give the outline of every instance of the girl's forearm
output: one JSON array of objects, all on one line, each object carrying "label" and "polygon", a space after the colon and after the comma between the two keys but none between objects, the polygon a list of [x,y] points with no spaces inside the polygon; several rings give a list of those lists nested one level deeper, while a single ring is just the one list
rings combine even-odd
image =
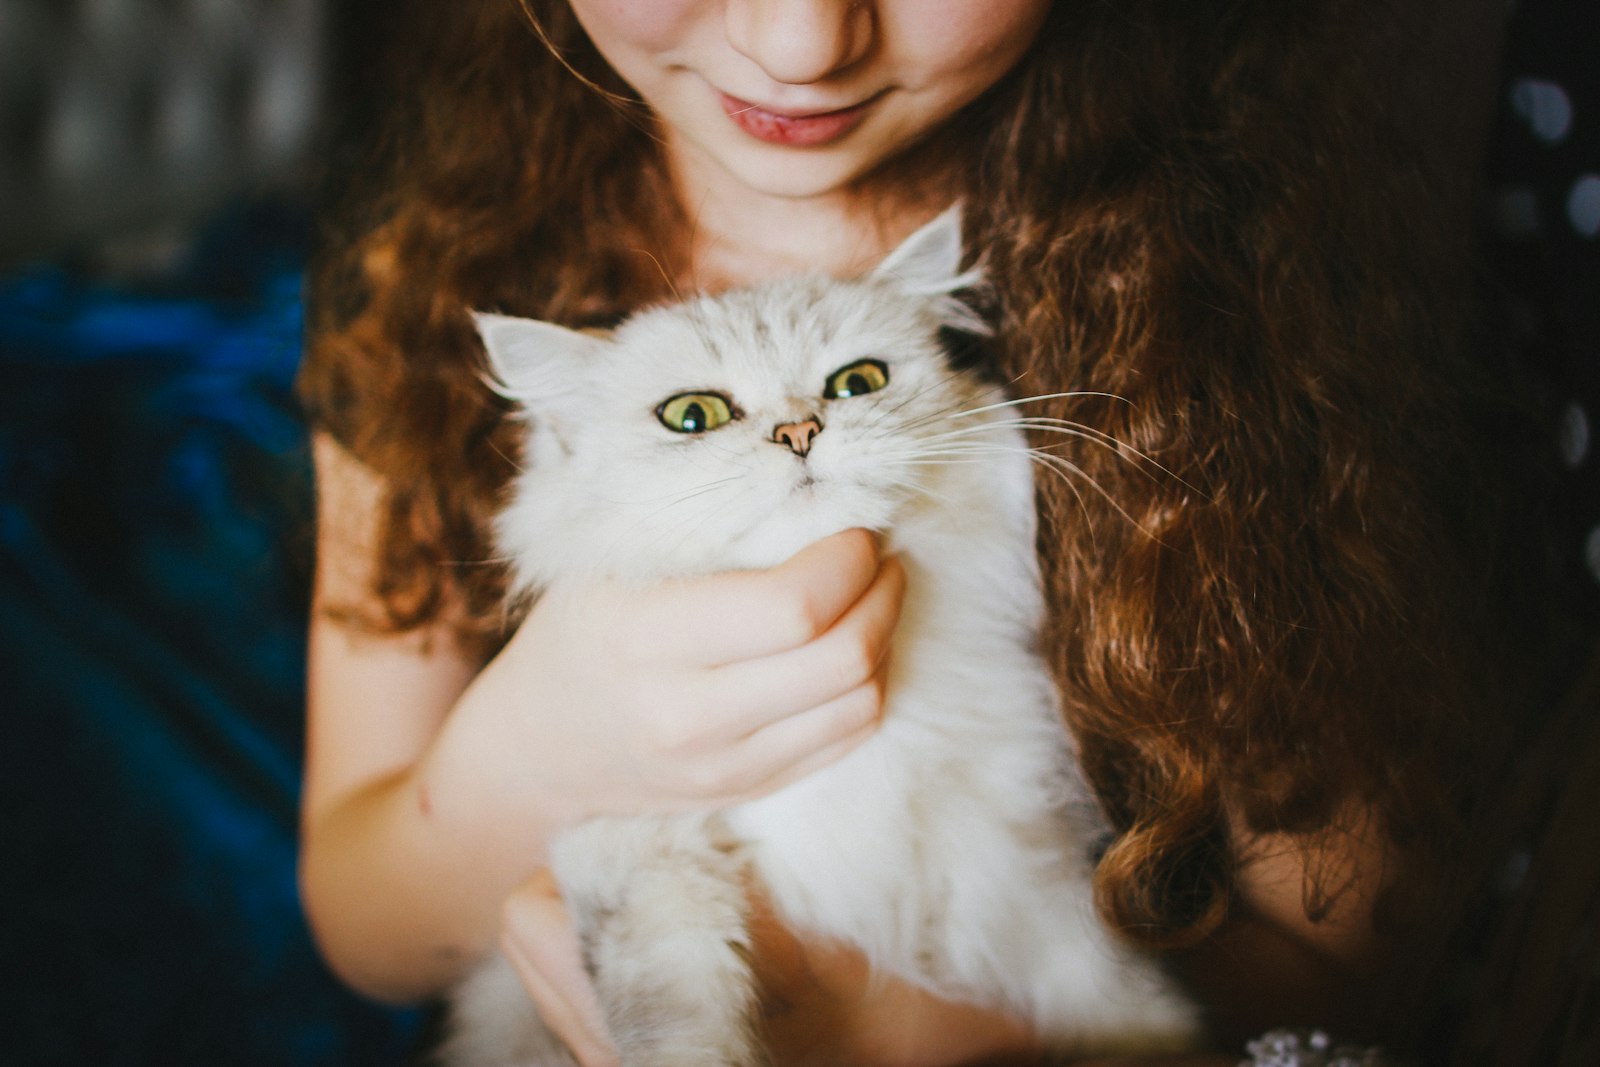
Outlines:
[{"label": "girl's forearm", "polygon": [[403,1003],[440,993],[493,945],[498,930],[501,905],[518,880],[514,871],[531,869],[534,862],[485,864],[469,838],[454,837],[428,814],[416,774],[408,772],[375,782],[329,810],[304,836],[300,866],[301,889],[307,915],[326,961],[341,978],[370,997]]},{"label": "girl's forearm", "polygon": [[[299,879],[307,914],[325,959],[340,977],[366,994],[388,1001],[410,1001],[440,993],[495,944],[501,928],[503,904],[514,889],[542,865],[555,826],[521,812],[509,817],[490,783],[475,772],[470,733],[460,738],[447,728],[426,756],[410,767],[371,782],[309,817],[303,832]],[[451,714],[452,719],[471,714],[471,690]]]}]

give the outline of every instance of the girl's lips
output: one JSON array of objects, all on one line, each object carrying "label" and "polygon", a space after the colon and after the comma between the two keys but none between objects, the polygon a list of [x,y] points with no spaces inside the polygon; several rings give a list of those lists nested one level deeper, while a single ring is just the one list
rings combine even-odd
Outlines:
[{"label": "girl's lips", "polygon": [[769,110],[719,91],[717,95],[724,111],[735,124],[752,137],[771,144],[798,147],[819,146],[839,140],[851,132],[865,117],[876,97],[844,109],[806,114],[783,114]]}]

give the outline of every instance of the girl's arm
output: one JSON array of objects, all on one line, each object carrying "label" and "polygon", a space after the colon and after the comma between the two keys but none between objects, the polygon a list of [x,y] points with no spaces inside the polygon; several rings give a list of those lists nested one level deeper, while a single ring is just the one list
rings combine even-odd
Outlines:
[{"label": "girl's arm", "polygon": [[[1236,904],[1227,924],[1206,945],[1175,960],[1184,976],[1206,1006],[1220,1052],[1084,1060],[1080,1067],[1232,1067],[1240,1061],[1246,1041],[1276,1027],[1323,1029],[1345,1044],[1368,1039],[1385,954],[1371,915],[1390,858],[1383,839],[1370,827],[1347,834],[1320,856],[1326,889],[1338,891],[1325,913],[1315,922],[1307,915],[1304,890],[1307,855],[1291,837],[1241,837]],[[786,1065],[841,1063],[911,1067],[1037,1067],[1047,1062],[1027,1026],[1004,1013],[941,1000],[907,983],[870,974],[860,953],[848,947],[801,940],[762,911],[757,900],[756,958],[775,1063]],[[554,884],[535,880],[517,893],[515,931],[520,950],[512,955],[546,1019],[569,1044],[586,1067],[610,1067],[615,1061],[598,1007],[582,970],[578,948]]]},{"label": "girl's arm", "polygon": [[309,636],[307,752],[302,800],[301,885],[308,917],[327,961],[349,984],[382,999],[409,1000],[438,990],[459,973],[466,958],[481,953],[492,937],[496,903],[466,842],[448,839],[423,813],[415,768],[478,669],[455,645],[442,622],[415,634],[394,637],[366,635],[329,617],[328,608],[367,604],[382,485],[328,438],[313,441],[318,491],[317,562]]},{"label": "girl's arm", "polygon": [[542,866],[549,837],[561,827],[593,815],[719,807],[762,795],[842,755],[876,729],[884,656],[903,592],[903,571],[879,560],[872,538],[857,530],[829,538],[768,571],[680,582],[649,590],[603,587],[547,593],[499,655],[483,668],[456,648],[446,618],[416,634],[376,635],[337,621],[325,609],[368,603],[383,485],[328,438],[314,445],[319,491],[318,560],[310,641],[307,752],[300,877],[308,917],[330,966],[356,988],[383,999],[407,1000],[438,993],[495,944],[508,898]]}]

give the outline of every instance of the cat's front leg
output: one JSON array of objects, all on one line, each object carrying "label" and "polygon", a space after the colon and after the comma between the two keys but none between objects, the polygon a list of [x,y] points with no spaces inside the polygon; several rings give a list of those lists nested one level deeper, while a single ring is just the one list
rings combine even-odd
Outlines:
[{"label": "cat's front leg", "polygon": [[562,836],[553,850],[553,869],[574,916],[585,958],[624,1067],[757,1067],[767,1061],[755,1027],[756,993],[749,965],[749,942],[743,859],[738,848],[704,818],[599,820]]}]

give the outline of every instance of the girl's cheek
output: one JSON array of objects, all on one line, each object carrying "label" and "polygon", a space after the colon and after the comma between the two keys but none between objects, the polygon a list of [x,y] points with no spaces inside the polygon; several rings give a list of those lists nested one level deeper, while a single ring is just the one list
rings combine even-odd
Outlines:
[{"label": "girl's cheek", "polygon": [[884,17],[894,19],[884,26],[885,36],[892,34],[896,54],[915,58],[906,74],[912,80],[924,81],[958,77],[973,72],[1008,68],[1036,38],[1051,6],[1049,0],[1007,0],[982,4],[973,0],[945,0],[941,2],[912,4],[905,3],[883,8]]},{"label": "girl's cheek", "polygon": [[716,17],[717,5],[701,0],[571,0],[571,6],[588,33],[603,53],[618,48],[636,52],[654,52],[671,50],[683,44],[696,24],[708,17]]}]

